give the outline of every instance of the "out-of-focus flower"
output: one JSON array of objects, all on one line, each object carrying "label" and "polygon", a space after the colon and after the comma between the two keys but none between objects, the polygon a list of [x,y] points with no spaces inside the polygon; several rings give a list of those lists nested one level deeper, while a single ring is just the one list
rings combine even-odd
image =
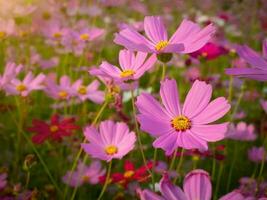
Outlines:
[{"label": "out-of-focus flower", "polygon": [[215,59],[220,56],[228,53],[228,50],[226,49],[222,46],[218,44],[209,42],[206,44],[200,49],[190,54],[190,56],[194,57],[195,58],[203,58],[209,60]]},{"label": "out-of-focus flower", "polygon": [[141,125],[141,129],[147,132],[157,138],[153,143],[154,148],[162,148],[166,153],[168,155],[172,154],[176,148],[181,147],[187,149],[192,149],[196,148],[202,150],[207,150],[208,148],[207,142],[211,142],[218,141],[224,138],[228,123],[214,124],[208,124],[217,120],[226,114],[229,110],[230,106],[225,98],[221,97],[217,98],[211,102],[210,102],[212,91],[212,87],[204,82],[196,80],[188,94],[182,108],[180,106],[177,86],[175,80],[167,80],[161,82],[160,94],[164,108],[149,94],[143,92],[137,99],[136,105],[139,111],[138,119]]},{"label": "out-of-focus flower", "polygon": [[64,183],[65,183],[71,186],[72,187],[78,187],[84,184],[88,183],[93,185],[98,183],[99,181],[99,177],[103,176],[105,173],[105,169],[102,169],[102,167],[100,161],[92,161],[92,163],[88,166],[83,163],[84,162],[79,162],[78,166],[76,171],[72,172],[71,171],[67,172],[65,176],[63,178]]},{"label": "out-of-focus flower", "polygon": [[15,24],[14,20],[10,19],[8,20],[4,20],[0,18],[0,42],[2,39],[6,39],[5,38],[14,34],[15,34],[16,30],[15,32]]},{"label": "out-of-focus flower", "polygon": [[119,61],[121,69],[108,63],[109,62],[104,62],[101,64],[99,69],[94,69],[89,72],[93,75],[99,75],[105,77],[111,78],[112,79],[116,82],[123,82],[131,80],[137,80],[148,70],[152,67],[156,61],[157,60],[155,55],[150,56],[146,61],[147,55],[147,53],[139,52],[135,53],[129,50],[121,50],[119,54]]},{"label": "out-of-focus flower", "polygon": [[125,123],[121,122],[116,123],[110,120],[107,120],[100,123],[99,132],[92,126],[85,128],[84,132],[85,138],[91,143],[86,143],[80,144],[86,153],[90,154],[93,158],[97,158],[108,162],[114,159],[120,159],[124,156],[130,151],[134,148],[134,144],[136,140],[135,132],[130,132],[128,127]]},{"label": "out-of-focus flower", "polygon": [[264,111],[267,113],[267,101],[266,101],[262,99],[261,98],[260,103]]},{"label": "out-of-focus flower", "polygon": [[267,186],[267,182],[254,179],[255,178],[247,177],[243,177],[238,181],[240,182],[239,191],[244,197],[244,199],[255,200],[253,199],[266,200],[266,194]]},{"label": "out-of-focus flower", "polygon": [[168,176],[164,175],[160,182],[160,191],[162,195],[161,197],[157,194],[147,189],[143,190],[144,191],[139,191],[139,194],[141,198],[141,200],[152,200],[150,199],[157,200],[196,200],[194,199],[203,200],[210,200],[211,198],[212,191],[212,187],[209,175],[206,171],[199,169],[192,171],[186,175],[185,180],[184,178],[183,190],[180,188],[176,186],[169,180]]},{"label": "out-of-focus flower", "polygon": [[190,81],[195,81],[195,80],[200,78],[201,74],[199,67],[190,67],[190,69],[189,67],[185,73],[185,78],[186,78]]},{"label": "out-of-focus flower", "polygon": [[233,139],[233,140],[248,141],[254,141],[257,137],[257,135],[255,133],[255,128],[253,124],[247,124],[244,122],[239,122],[236,126],[233,124],[230,125],[229,128],[228,132],[226,134],[226,138]]},{"label": "out-of-focus flower", "polygon": [[233,191],[225,195],[218,200],[242,200],[246,199],[244,197],[239,190],[233,190]]},{"label": "out-of-focus flower", "polygon": [[55,83],[55,82],[53,79],[49,78],[47,78],[46,82],[46,86],[45,91],[49,96],[55,99],[64,100],[68,100],[73,96],[74,92],[74,90],[71,84],[70,78],[67,76],[65,75],[60,78],[59,85]]},{"label": "out-of-focus flower", "polygon": [[79,36],[79,40],[83,41],[84,42],[92,41],[101,36],[102,34],[103,36],[104,31],[103,29],[95,28],[84,28],[78,32]]},{"label": "out-of-focus flower", "polygon": [[1,173],[0,176],[0,190],[4,189],[7,184],[7,173]]},{"label": "out-of-focus flower", "polygon": [[74,95],[78,97],[81,101],[85,101],[85,100],[89,99],[94,102],[100,104],[104,101],[104,92],[99,90],[98,90],[100,83],[96,80],[91,83],[87,86],[86,86],[82,84],[82,80],[78,79],[80,80],[75,81],[72,86],[74,93]]},{"label": "out-of-focus flower", "polygon": [[61,141],[63,137],[68,136],[72,134],[74,130],[78,130],[80,126],[75,125],[75,118],[60,118],[60,116],[56,114],[54,114],[51,118],[49,123],[46,122],[41,120],[35,119],[32,122],[32,127],[28,127],[28,131],[36,133],[32,138],[33,143],[38,144],[42,144],[45,140],[50,139],[54,141]]},{"label": "out-of-focus flower", "polygon": [[232,75],[243,78],[247,78],[260,81],[267,81],[267,41],[266,39],[263,43],[263,54],[262,56],[247,46],[246,45],[242,46],[237,46],[237,52],[241,58],[242,58],[248,62],[252,67],[250,68],[229,68],[225,70],[228,75]]},{"label": "out-of-focus flower", "polygon": [[135,29],[129,28],[124,29],[115,35],[114,43],[121,45],[130,50],[138,51],[161,54],[159,53],[191,53],[199,49],[205,45],[210,39],[215,31],[215,29],[212,24],[209,25],[203,29],[202,29],[196,24],[188,20],[183,20],[181,24],[173,35],[169,40],[168,38],[167,31],[164,25],[162,18],[158,16],[147,16],[144,20],[144,27],[146,35],[148,39],[136,31]]},{"label": "out-of-focus flower", "polygon": [[12,80],[19,74],[23,67],[22,65],[17,65],[14,63],[10,62],[6,64],[4,72],[2,76],[0,76],[0,89],[2,89],[6,87],[6,85],[8,85],[11,81]]},{"label": "out-of-focus flower", "polygon": [[253,162],[258,163],[262,162],[264,160],[265,163],[267,160],[267,153],[265,149],[263,148],[265,147],[252,147],[252,148],[248,150],[248,155],[249,159]]},{"label": "out-of-focus flower", "polygon": [[16,78],[12,79],[9,84],[6,85],[5,90],[7,94],[15,95],[28,96],[31,91],[36,90],[40,90],[44,89],[44,87],[43,83],[46,77],[43,73],[39,74],[35,77],[34,76],[32,73],[33,72],[28,72],[28,73],[22,81]]}]

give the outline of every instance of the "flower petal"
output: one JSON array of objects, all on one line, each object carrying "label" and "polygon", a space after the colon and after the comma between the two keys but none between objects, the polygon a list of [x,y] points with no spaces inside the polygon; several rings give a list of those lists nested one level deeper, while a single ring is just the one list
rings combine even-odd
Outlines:
[{"label": "flower petal", "polygon": [[167,32],[162,19],[160,16],[146,16],[144,20],[144,28],[145,32],[149,39],[155,43],[156,44],[160,41],[164,41],[168,40]]}]

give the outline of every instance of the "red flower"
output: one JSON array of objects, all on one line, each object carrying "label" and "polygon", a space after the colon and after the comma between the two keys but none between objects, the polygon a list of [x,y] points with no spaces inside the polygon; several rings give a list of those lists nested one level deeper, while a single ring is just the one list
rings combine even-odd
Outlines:
[{"label": "red flower", "polygon": [[75,130],[79,129],[79,126],[75,125],[75,118],[70,118],[60,119],[59,115],[55,114],[51,117],[50,122],[51,123],[47,123],[43,121],[35,119],[32,122],[32,127],[28,127],[28,131],[37,133],[32,138],[32,142],[36,144],[42,144],[45,140],[49,139],[60,142],[64,136],[68,136],[71,135],[73,130]]},{"label": "red flower", "polygon": [[[125,161],[124,166],[124,171],[123,173],[117,172],[118,173],[113,173],[110,178],[110,183],[117,183],[123,186],[123,187],[127,187],[128,183],[132,181],[144,182],[145,181],[149,178],[149,174],[147,173],[147,169],[151,169],[152,167],[152,162],[150,161],[147,163],[147,168],[146,167],[146,166],[143,166],[139,168],[135,169],[134,165],[133,163],[129,161]],[[99,178],[99,182],[102,183],[104,183],[106,178],[106,176],[103,176]]]}]

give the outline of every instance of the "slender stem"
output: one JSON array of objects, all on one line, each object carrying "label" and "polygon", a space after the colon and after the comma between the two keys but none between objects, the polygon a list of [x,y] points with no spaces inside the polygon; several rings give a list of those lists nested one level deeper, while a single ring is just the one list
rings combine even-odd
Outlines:
[{"label": "slender stem", "polygon": [[[260,178],[263,172],[264,167],[266,159],[266,152],[264,152],[261,163],[260,167],[260,171],[259,172],[258,178]],[[267,140],[267,138],[266,136],[263,143],[263,147],[265,147],[265,144]]]},{"label": "slender stem", "polygon": [[227,185],[226,189],[227,187],[227,191],[229,191],[231,181],[232,177],[233,170],[236,162],[237,152],[237,144],[235,144],[234,147],[234,151],[233,160],[232,160],[230,169],[228,177]]},{"label": "slender stem", "polygon": [[46,164],[42,158],[42,157],[39,153],[38,151],[32,143],[31,141],[25,133],[23,130],[22,133],[24,137],[31,147],[37,156],[41,163],[44,169],[50,180],[55,187],[59,194],[62,195],[62,193],[60,189],[50,172]]},{"label": "slender stem", "polygon": [[[212,165],[212,180],[214,180],[214,178],[216,170],[216,161],[215,156],[213,156]],[[215,151],[215,147],[213,143],[213,150],[215,153],[214,149]]]},{"label": "slender stem", "polygon": [[229,82],[228,95],[228,100],[230,103],[232,99],[233,89],[233,76],[230,76]]},{"label": "slender stem", "polygon": [[178,148],[176,148],[172,158],[169,170],[170,172],[173,168],[173,166],[175,162],[175,160],[177,156]]},{"label": "slender stem", "polygon": [[98,198],[96,199],[99,200],[102,198],[102,197],[109,183],[110,176],[112,164],[112,159],[109,163],[108,168],[106,179],[104,185]]},{"label": "slender stem", "polygon": [[[76,167],[82,153],[83,149],[82,150],[81,146],[74,160],[73,164],[71,168],[70,176],[68,182],[69,183],[72,177],[74,171]],[[106,100],[98,112],[93,122],[92,121],[92,125],[95,125],[100,117],[104,110],[108,104],[108,103]],[[69,188],[67,184],[66,185],[64,191],[64,200],[68,192],[68,188]],[[76,186],[72,194],[73,198],[75,198],[75,195],[77,191],[77,190]],[[84,138],[83,141],[84,144],[86,142],[86,138]]]},{"label": "slender stem", "polygon": [[131,93],[132,107],[133,111],[135,126],[136,133],[137,135],[138,145],[140,150],[144,165],[145,165],[146,169],[152,177],[152,174],[149,168],[148,168],[146,159],[144,153],[142,144],[140,136],[139,128],[138,123],[136,117],[136,111],[135,107],[134,96],[133,88],[132,86]]},{"label": "slender stem", "polygon": [[224,166],[225,165],[221,164],[219,170],[218,177],[216,183],[216,188],[214,194],[214,199],[217,199],[218,189],[221,187],[219,187],[221,182],[221,178]]},{"label": "slender stem", "polygon": [[243,83],[241,87],[241,92],[240,93],[236,104],[230,118],[230,122],[232,122],[235,116],[235,114],[236,114],[242,99],[244,94],[245,84]]},{"label": "slender stem", "polygon": [[180,169],[182,165],[183,161],[184,153],[184,149],[182,148],[180,157],[179,162],[176,169],[177,174],[177,176],[174,181],[174,185],[175,184],[179,176],[178,175],[179,173],[180,175]]},{"label": "slender stem", "polygon": [[155,148],[154,151],[153,161],[152,166],[152,178],[151,176],[152,180],[152,185],[154,192],[155,190],[155,168],[157,160],[157,148]]},{"label": "slender stem", "polygon": [[162,65],[162,73],[161,80],[163,81],[165,79],[166,69],[166,65],[164,62]]}]

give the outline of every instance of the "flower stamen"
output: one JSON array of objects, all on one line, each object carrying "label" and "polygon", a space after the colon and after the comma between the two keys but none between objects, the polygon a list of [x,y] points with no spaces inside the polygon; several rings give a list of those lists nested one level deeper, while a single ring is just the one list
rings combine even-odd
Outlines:
[{"label": "flower stamen", "polygon": [[106,154],[109,155],[113,155],[117,153],[118,152],[118,148],[117,147],[113,145],[110,145],[106,147],[105,150]]},{"label": "flower stamen", "polygon": [[170,43],[166,40],[162,40],[160,41],[156,44],[155,49],[158,51],[162,50]]},{"label": "flower stamen", "polygon": [[120,73],[120,77],[122,78],[126,78],[134,75],[135,73],[135,71],[130,69],[126,69],[128,70],[125,70]]},{"label": "flower stamen", "polygon": [[191,121],[185,116],[182,115],[178,116],[171,120],[171,125],[174,129],[175,128],[176,131],[183,131],[187,130],[191,128]]}]

